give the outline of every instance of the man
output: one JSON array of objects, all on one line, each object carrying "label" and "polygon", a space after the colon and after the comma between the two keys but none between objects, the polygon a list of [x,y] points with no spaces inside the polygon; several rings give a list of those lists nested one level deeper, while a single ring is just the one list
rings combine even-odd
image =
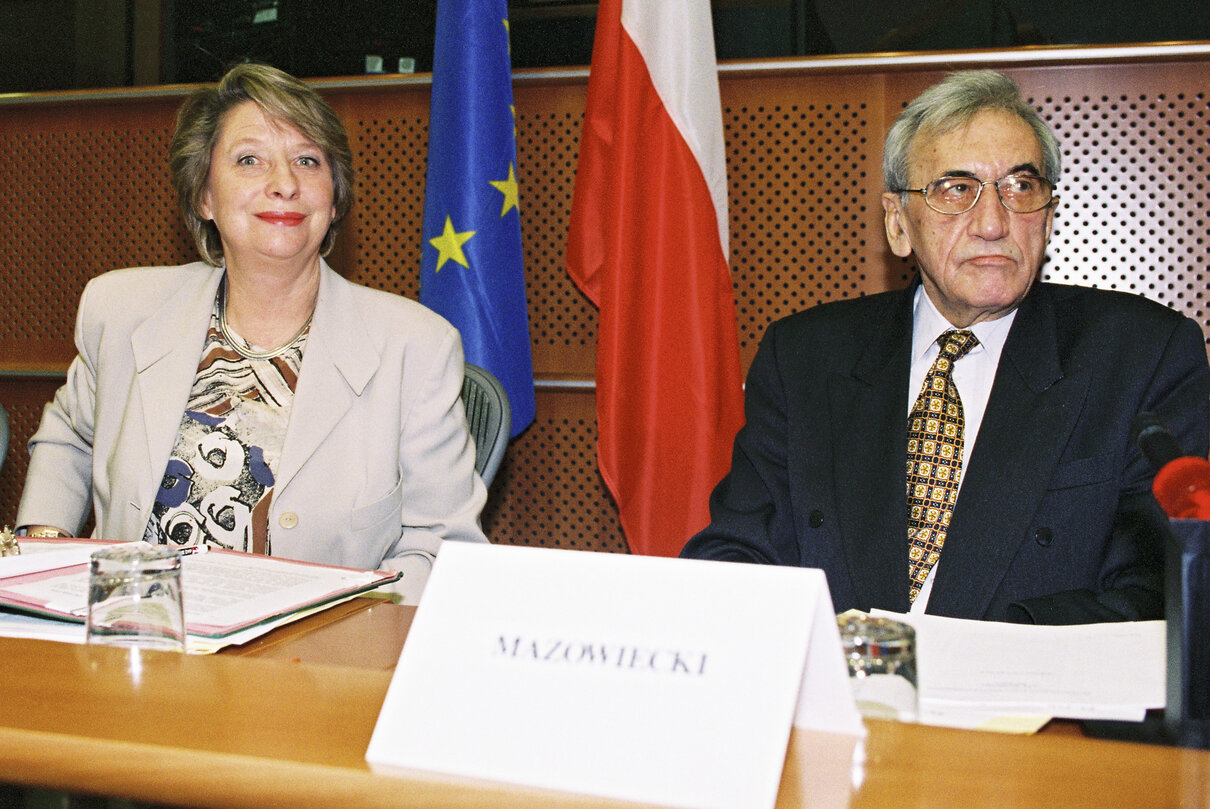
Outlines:
[{"label": "man", "polygon": [[1207,455],[1210,372],[1201,331],[1193,321],[1139,296],[1038,282],[1053,221],[1061,156],[1054,135],[1007,78],[990,70],[953,74],[909,104],[889,132],[884,151],[884,221],[890,247],[897,256],[915,255],[920,274],[909,289],[823,305],[772,324],[748,373],[745,426],[735,440],[731,470],[711,496],[712,523],[685,546],[683,556],[823,568],[836,610],[881,608],[977,619],[1071,623],[1162,618],[1162,516],[1149,490],[1153,472],[1132,441],[1131,423],[1139,412],[1155,411],[1189,454]]}]

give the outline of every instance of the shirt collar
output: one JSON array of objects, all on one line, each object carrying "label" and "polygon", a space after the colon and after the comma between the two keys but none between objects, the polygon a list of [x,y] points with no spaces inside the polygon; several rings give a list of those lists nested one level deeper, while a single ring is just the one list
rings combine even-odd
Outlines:
[{"label": "shirt collar", "polygon": [[[937,310],[921,283],[917,288],[913,305],[913,324],[912,357],[913,363],[922,359],[932,350],[939,350],[936,343],[937,337],[946,331],[956,328]],[[997,319],[981,322],[969,327],[979,341],[979,345],[971,349],[967,356],[978,355],[986,352],[998,359],[1017,311],[1015,307],[1010,313]]]}]

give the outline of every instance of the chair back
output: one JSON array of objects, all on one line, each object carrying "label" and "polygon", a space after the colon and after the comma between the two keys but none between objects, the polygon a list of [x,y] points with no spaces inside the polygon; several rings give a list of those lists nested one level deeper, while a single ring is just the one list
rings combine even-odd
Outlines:
[{"label": "chair back", "polygon": [[468,363],[465,367],[465,374],[461,395],[464,405],[468,427],[476,445],[476,469],[486,486],[490,486],[506,451],[511,427],[511,408],[503,387],[495,377],[483,368]]}]

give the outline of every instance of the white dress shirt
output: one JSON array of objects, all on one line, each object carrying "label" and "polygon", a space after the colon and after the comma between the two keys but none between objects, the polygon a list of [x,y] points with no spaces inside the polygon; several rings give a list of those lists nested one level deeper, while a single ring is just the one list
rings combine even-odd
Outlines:
[{"label": "white dress shirt", "polygon": [[[1001,353],[1016,312],[1015,310],[995,320],[981,322],[968,328],[980,342],[955,364],[952,377],[962,403],[964,418],[964,439],[959,493],[988,401]],[[913,334],[907,412],[909,416],[923,386],[925,377],[940,351],[937,338],[946,331],[956,329],[937,309],[921,285],[916,292],[913,314]],[[925,612],[936,573],[944,557],[944,550],[940,560],[933,567],[910,609],[910,613],[920,614]],[[908,571],[906,532],[903,561],[905,576]]]}]

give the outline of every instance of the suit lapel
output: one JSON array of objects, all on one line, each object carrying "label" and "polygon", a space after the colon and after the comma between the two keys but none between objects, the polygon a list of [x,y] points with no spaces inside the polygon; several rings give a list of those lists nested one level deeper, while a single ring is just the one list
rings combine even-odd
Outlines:
[{"label": "suit lapel", "polygon": [[983,616],[1022,542],[1027,540],[1026,531],[1034,517],[1034,508],[1042,499],[1070,433],[1082,412],[1089,384],[1087,372],[1066,373],[1058,352],[1055,313],[1050,292],[1039,283],[1019,308],[1003,350],[984,417],[964,480],[928,607],[930,614]]},{"label": "suit lapel", "polygon": [[909,377],[912,324],[912,303],[916,287],[915,283],[898,296],[889,297],[887,311],[872,314],[870,336],[858,355],[850,375],[835,374],[829,379],[828,388],[834,455],[834,482],[842,539],[859,606],[866,608],[875,605],[902,611],[908,610],[905,453],[907,421],[906,392]]},{"label": "suit lapel", "polygon": [[352,285],[323,263],[316,308],[307,342],[281,455],[275,488],[278,496],[351,408],[377,370],[380,360],[377,342],[367,329],[363,314],[357,306],[352,293]]},{"label": "suit lapel", "polygon": [[113,488],[118,491],[134,491],[138,494],[131,503],[115,503],[112,507],[113,526],[104,528],[116,538],[140,539],[164,469],[151,469],[166,462],[178,434],[182,417],[196,373],[222,271],[216,268],[209,273],[199,272],[189,278],[167,301],[132,332],[130,338],[135,378],[124,412],[109,469],[115,480],[124,476],[128,481]]}]

